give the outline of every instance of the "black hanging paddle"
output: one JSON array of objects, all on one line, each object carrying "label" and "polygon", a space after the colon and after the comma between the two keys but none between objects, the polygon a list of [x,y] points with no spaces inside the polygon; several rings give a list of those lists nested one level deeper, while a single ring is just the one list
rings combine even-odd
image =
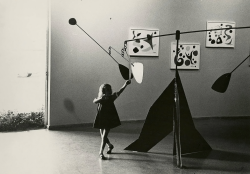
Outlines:
[{"label": "black hanging paddle", "polygon": [[[120,72],[122,76],[125,80],[129,80],[130,79],[129,76],[129,69],[123,65],[118,63],[103,47],[95,40],[86,32],[78,25],[76,20],[75,18],[71,18],[70,20],[69,18],[69,24],[72,25],[76,25],[86,34],[98,45],[111,57],[114,61],[118,64]],[[133,74],[131,72],[131,78],[133,78]]]},{"label": "black hanging paddle", "polygon": [[231,73],[227,73],[221,76],[216,80],[212,86],[212,89],[218,92],[223,93],[227,90],[231,76]]},{"label": "black hanging paddle", "polygon": [[244,59],[233,71],[229,73],[227,73],[221,76],[216,80],[212,86],[212,89],[218,92],[223,93],[227,90],[230,80],[232,72],[235,71],[244,61],[248,59],[250,55]]},{"label": "black hanging paddle", "polygon": [[[122,76],[125,80],[129,80],[130,79],[129,74],[129,69],[126,67],[120,64],[117,65],[119,65],[119,69]],[[131,80],[133,78],[133,74],[131,72]]]}]

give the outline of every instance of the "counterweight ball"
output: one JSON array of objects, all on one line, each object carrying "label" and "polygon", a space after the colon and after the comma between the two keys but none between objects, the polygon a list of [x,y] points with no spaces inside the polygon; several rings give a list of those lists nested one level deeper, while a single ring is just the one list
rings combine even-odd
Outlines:
[{"label": "counterweight ball", "polygon": [[71,18],[70,20],[69,18],[69,24],[74,25],[78,24],[77,23],[77,22],[75,18]]}]

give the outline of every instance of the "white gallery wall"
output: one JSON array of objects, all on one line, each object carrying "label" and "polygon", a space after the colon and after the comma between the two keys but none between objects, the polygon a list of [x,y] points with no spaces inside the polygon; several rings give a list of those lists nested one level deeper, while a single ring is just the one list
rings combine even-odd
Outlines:
[{"label": "white gallery wall", "polygon": [[[51,69],[50,76],[50,103],[49,126],[67,125],[93,122],[96,112],[96,105],[91,102],[97,95],[99,86],[104,83],[110,83],[114,91],[118,89],[125,83],[119,71],[118,64],[77,26],[69,25],[69,18],[75,18],[78,25],[100,44],[106,51],[110,45],[119,51],[123,46],[123,41],[128,40],[129,28],[150,28],[159,29],[160,34],[175,33],[176,30],[185,31],[202,30],[206,29],[206,21],[234,21],[237,27],[250,26],[250,1],[242,0],[159,0],[107,0],[103,1],[99,0],[88,1],[84,0],[51,0],[51,45],[50,65]],[[235,48],[209,48],[205,46],[206,32],[181,35],[180,42],[187,42],[200,43],[200,70],[180,70],[179,72],[192,115],[194,117],[250,116],[250,85],[249,60],[242,64],[232,75],[228,90],[223,94],[213,91],[211,87],[215,80],[223,74],[230,72],[244,59],[250,54],[250,29],[236,30]],[[159,57],[132,57],[132,61],[141,62],[144,66],[144,77],[141,85],[133,81],[115,103],[121,120],[144,120],[150,107],[172,80],[176,71],[170,69],[170,56],[171,42],[175,42],[175,36],[160,37]],[[112,56],[121,64],[128,66],[127,62],[113,51]]]}]

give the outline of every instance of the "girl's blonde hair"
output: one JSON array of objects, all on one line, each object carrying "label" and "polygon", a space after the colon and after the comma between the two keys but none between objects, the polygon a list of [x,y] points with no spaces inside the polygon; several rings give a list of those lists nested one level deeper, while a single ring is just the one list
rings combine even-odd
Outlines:
[{"label": "girl's blonde hair", "polygon": [[112,94],[112,89],[110,84],[102,84],[99,88],[98,98],[100,98],[105,94],[106,90],[106,89],[110,89]]}]

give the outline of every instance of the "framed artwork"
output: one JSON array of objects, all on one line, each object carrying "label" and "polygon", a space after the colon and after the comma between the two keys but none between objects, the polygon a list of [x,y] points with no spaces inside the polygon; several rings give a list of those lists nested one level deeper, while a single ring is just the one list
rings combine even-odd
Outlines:
[{"label": "framed artwork", "polygon": [[[234,47],[235,43],[235,30],[230,28],[236,27],[235,26],[235,22],[217,22],[207,21],[207,30],[211,30],[209,31],[207,31],[206,42],[206,47]],[[229,29],[219,30],[212,30],[215,29],[219,29],[222,28],[227,28]]]},{"label": "framed artwork", "polygon": [[177,60],[176,57],[176,44],[177,43],[173,42],[171,44],[171,69],[175,69],[177,64],[178,67],[177,68],[180,69],[199,69],[200,65],[200,43],[179,43]]},{"label": "framed artwork", "polygon": [[[158,56],[159,52],[159,37],[152,38],[154,37],[152,36],[158,36],[159,34],[159,30],[157,29],[130,29],[129,34],[129,40],[133,39],[137,39],[139,40],[128,42],[128,48],[130,57],[131,56]],[[140,40],[138,38],[146,38]]]}]

